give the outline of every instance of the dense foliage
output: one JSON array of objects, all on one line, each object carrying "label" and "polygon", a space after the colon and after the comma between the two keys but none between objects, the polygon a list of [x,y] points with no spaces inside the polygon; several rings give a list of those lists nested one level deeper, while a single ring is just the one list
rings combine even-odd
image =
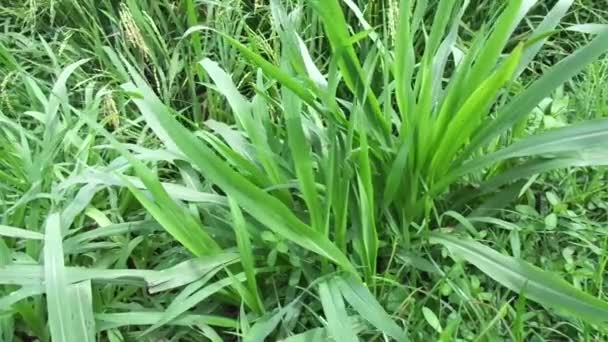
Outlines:
[{"label": "dense foliage", "polygon": [[38,1],[0,2],[3,29],[0,35],[0,331],[1,341],[170,341],[231,340],[337,341],[602,340],[607,337],[608,304],[605,292],[607,195],[606,176],[608,133],[608,61],[608,15],[599,1],[375,0],[227,1]]}]

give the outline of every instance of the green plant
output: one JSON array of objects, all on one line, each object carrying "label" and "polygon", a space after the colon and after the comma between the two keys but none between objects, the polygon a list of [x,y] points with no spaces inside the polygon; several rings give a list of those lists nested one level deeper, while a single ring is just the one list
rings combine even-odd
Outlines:
[{"label": "green plant", "polygon": [[[531,5],[520,1],[511,1],[490,27],[482,27],[469,46],[458,40],[459,20],[467,4],[442,0],[423,37],[425,2],[402,1],[394,51],[379,39],[361,63],[354,46],[360,39],[378,37],[367,31],[352,36],[338,1],[313,2],[332,47],[326,77],[316,66],[301,39],[294,19],[275,0],[271,5],[275,26],[282,43],[281,64],[278,68],[235,39],[224,37],[265,74],[281,85],[273,86],[258,76],[255,96],[251,101],[241,95],[228,75],[208,59],[200,63],[232,107],[239,130],[249,139],[250,147],[236,145],[224,130],[223,141],[202,131],[199,138],[179,124],[132,67],[130,72],[133,82],[126,86],[150,126],[167,146],[172,146],[208,180],[220,188],[248,213],[247,219],[259,235],[267,228],[290,243],[280,248],[292,254],[286,265],[309,264],[306,279],[318,279],[331,270],[330,261],[356,281],[359,271],[372,293],[379,291],[378,264],[386,264],[386,244],[391,240],[407,251],[423,249],[429,241],[442,244],[512,290],[524,292],[531,299],[589,320],[604,321],[608,315],[608,305],[521,261],[500,254],[472,240],[461,240],[432,228],[446,221],[445,210],[455,206],[476,205],[478,196],[503,195],[503,186],[544,171],[571,166],[603,165],[607,162],[598,149],[605,145],[607,121],[595,121],[552,130],[532,136],[513,129],[544,98],[605,51],[608,33],[600,33],[594,40],[548,70],[530,85],[516,90],[513,82],[531,61],[572,2],[560,0],[526,42],[515,42],[507,56],[502,55],[514,30]],[[327,318],[346,315],[341,303],[323,303]],[[279,109],[284,125],[270,123],[268,108]],[[423,56],[417,58],[413,45],[424,38]],[[344,292],[340,292],[363,318],[370,319]],[[389,334],[392,328],[371,321],[379,329]],[[337,297],[323,293],[334,290],[322,286],[322,298]],[[455,201],[460,188],[467,192]],[[503,205],[513,198],[499,198]],[[295,189],[287,185],[296,178]],[[466,185],[478,184],[473,191]],[[337,339],[338,330],[329,332]],[[156,202],[166,201],[155,195]],[[154,215],[161,223],[162,214]]]},{"label": "green plant", "polygon": [[[547,195],[552,209],[536,210],[536,197],[544,196],[535,181],[537,173],[606,163],[605,148],[608,122],[604,119],[543,131],[529,125],[528,115],[539,110],[554,91],[605,52],[608,33],[597,31],[590,41],[536,78],[526,70],[574,1],[560,0],[530,32],[513,34],[536,1],[511,1],[485,25],[462,25],[468,1],[403,1],[391,4],[398,15],[380,32],[383,4],[358,1],[311,0],[288,10],[276,0],[255,3],[256,13],[270,14],[270,26],[263,33],[247,29],[240,2],[204,3],[211,19],[207,26],[193,26],[175,46],[169,42],[202,17],[194,1],[183,1],[176,16],[172,2],[134,2],[116,7],[106,0],[99,11],[91,1],[50,3],[50,13],[83,28],[61,54],[52,53],[60,42],[39,42],[25,37],[29,50],[0,46],[3,78],[23,77],[25,82],[0,100],[0,145],[0,206],[3,210],[0,232],[0,281],[2,288],[0,327],[5,340],[25,331],[43,341],[159,339],[220,341],[235,336],[246,341],[280,340],[422,340],[434,336],[443,341],[459,340],[551,338],[603,338],[608,312],[602,289],[605,261],[600,233],[580,229],[581,224],[597,228],[600,224],[574,217],[555,194]],[[204,88],[212,119],[204,121],[197,91]],[[563,258],[566,281],[545,269],[562,269],[548,261]],[[72,7],[85,15],[81,26],[63,13]],[[595,264],[573,260],[573,253],[593,255]],[[112,28],[133,37],[110,40]],[[517,200],[516,211],[492,215]],[[99,65],[105,72],[94,77],[102,86],[88,79]],[[559,252],[554,250],[573,241],[582,245]],[[465,262],[474,265],[491,279],[469,269]],[[52,67],[41,67],[47,55],[54,61]],[[492,279],[520,295],[499,289]],[[327,41],[316,39],[322,25]],[[269,18],[257,17],[262,28]],[[551,308],[547,312],[529,300]],[[497,6],[480,1],[485,9]],[[554,232],[562,244],[553,244]]]}]

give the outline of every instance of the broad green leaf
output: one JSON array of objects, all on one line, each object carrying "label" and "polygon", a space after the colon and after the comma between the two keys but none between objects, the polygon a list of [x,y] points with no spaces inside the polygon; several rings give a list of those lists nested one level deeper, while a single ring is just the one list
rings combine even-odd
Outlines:
[{"label": "broad green leaf", "polygon": [[48,321],[52,339],[58,341],[71,341],[73,334],[71,322],[70,308],[66,308],[64,304],[69,302],[68,283],[65,270],[62,243],[60,213],[53,213],[47,219],[45,226],[44,253],[44,279],[45,291],[47,294],[47,301]]},{"label": "broad green leaf", "polygon": [[47,307],[49,326],[53,341],[95,341],[94,324],[90,321],[92,307],[90,293],[90,282],[70,285],[64,261],[61,232],[61,214],[53,213],[47,219],[45,226],[44,253],[44,283],[47,301]]},{"label": "broad green leaf", "polygon": [[463,258],[477,267],[493,279],[510,289],[519,293],[525,291],[526,297],[539,303],[559,310],[560,313],[581,318],[591,322],[608,322],[608,303],[594,297],[575,288],[553,273],[540,269],[521,260],[506,256],[471,239],[465,239],[448,234],[434,233],[431,236],[431,242],[442,244],[455,254]]},{"label": "broad green leaf", "polygon": [[4,236],[6,237],[26,239],[41,240],[44,238],[44,235],[38,232],[28,230],[4,225],[0,225],[0,236]]},{"label": "broad green leaf", "polygon": [[428,307],[424,306],[423,308],[422,306],[422,312],[425,319],[430,326],[438,332],[441,333],[443,329],[442,328],[439,320],[436,314],[430,309]]},{"label": "broad green leaf", "polygon": [[96,341],[95,335],[96,331],[93,309],[93,302],[91,284],[90,280],[88,280],[68,285],[68,293],[70,301],[69,306],[74,309],[76,313],[73,318],[74,335],[75,341],[91,342]]}]

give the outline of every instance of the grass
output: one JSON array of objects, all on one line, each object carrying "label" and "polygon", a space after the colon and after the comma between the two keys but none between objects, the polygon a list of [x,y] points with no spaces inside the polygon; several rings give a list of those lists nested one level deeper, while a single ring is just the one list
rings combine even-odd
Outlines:
[{"label": "grass", "polygon": [[180,1],[80,1],[42,2],[34,0],[18,4],[0,2],[3,25],[0,41],[0,331],[1,341],[177,341],[428,340],[453,341],[604,340],[607,335],[608,306],[605,292],[606,244],[606,179],[607,92],[605,9],[594,1],[432,1]]}]

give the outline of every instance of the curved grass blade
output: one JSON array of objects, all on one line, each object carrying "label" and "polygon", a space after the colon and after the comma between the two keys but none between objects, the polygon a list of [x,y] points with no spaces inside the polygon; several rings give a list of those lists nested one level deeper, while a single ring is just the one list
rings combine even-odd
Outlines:
[{"label": "curved grass blade", "polygon": [[464,160],[476,151],[493,139],[501,135],[533,110],[541,100],[547,97],[559,86],[579,72],[587,65],[603,54],[608,48],[608,30],[598,35],[594,40],[564,59],[548,70],[536,81],[524,91],[517,96],[504,107],[500,109],[496,119],[487,119],[485,123],[475,135],[470,143],[461,155],[460,160]]},{"label": "curved grass blade", "polygon": [[[608,119],[601,119],[568,126],[548,131],[532,136],[524,138],[505,148],[493,153],[472,160],[455,169],[437,183],[436,187],[439,191],[457,179],[467,174],[481,170],[500,161],[512,158],[537,156],[552,157],[572,161],[572,165],[562,162],[562,166],[593,165],[593,160],[598,160],[598,165],[603,165],[600,156],[592,152],[593,149],[606,147],[608,143]],[[588,163],[581,163],[581,159],[587,156],[593,156]]]},{"label": "curved grass blade", "polygon": [[267,340],[267,338],[276,328],[288,311],[293,309],[292,305],[288,305],[275,312],[266,314],[264,317],[257,322],[248,330],[246,334],[243,338],[243,342],[252,342],[263,341]]},{"label": "curved grass blade", "polygon": [[486,113],[500,90],[510,80],[518,65],[523,51],[523,45],[519,44],[509,57],[493,75],[485,80],[473,93],[449,122],[445,133],[441,135],[442,139],[433,158],[431,170],[439,170],[443,172],[447,167],[460,147],[464,144],[483,120],[482,113]]},{"label": "curved grass blade", "polygon": [[[134,196],[150,213],[159,223],[164,229],[196,256],[211,255],[221,250],[220,246],[215,242],[208,232],[201,228],[199,224],[186,209],[172,199],[166,190],[153,172],[146,167],[142,162],[138,160],[120,143],[102,127],[85,116],[80,116],[89,125],[105,136],[132,165],[136,173],[148,190],[152,195],[153,199],[148,198],[143,192],[132,185],[129,181],[124,178],[123,179],[129,189]],[[163,134],[168,134],[164,129],[160,128]]]},{"label": "curved grass blade", "polygon": [[390,135],[390,125],[383,113],[377,98],[366,79],[364,71],[354,49],[349,29],[340,4],[337,0],[316,0],[311,2],[317,14],[323,23],[327,37],[335,54],[341,57],[338,61],[339,68],[346,84],[356,98],[359,103],[363,104],[367,119],[378,139],[383,142],[388,142]]},{"label": "curved grass blade", "polygon": [[171,114],[170,110],[160,101],[134,68],[125,62],[125,65],[129,70],[138,88],[143,91],[132,99],[140,110],[145,113],[146,120],[152,118],[153,122],[157,122],[159,126],[151,126],[155,133],[165,133],[167,138],[174,145],[212,182],[216,184],[229,195],[235,199],[237,203],[255,218],[272,230],[299,245],[333,261],[345,270],[355,274],[355,269],[345,255],[325,236],[304,223],[281,201],[255,185],[233,169],[192,133],[178,122]]},{"label": "curved grass blade", "polygon": [[282,84],[287,87],[295,93],[304,101],[313,108],[318,109],[318,108],[315,102],[315,96],[307,88],[302,85],[295,79],[276,66],[269,62],[264,58],[251,50],[245,45],[224,33],[215,30],[206,26],[199,25],[189,28],[185,34],[184,32],[184,37],[201,30],[210,30],[220,35],[241,53],[248,60],[259,67],[270,78],[278,81]]},{"label": "curved grass blade", "polygon": [[20,228],[12,227],[10,226],[0,225],[0,236],[15,238],[27,239],[38,240],[42,240],[44,237],[44,235],[38,232],[28,230]]},{"label": "curved grass blade", "polygon": [[[559,0],[553,7],[533,32],[531,36],[534,37],[540,37],[545,35],[555,29],[574,2],[574,0]],[[525,49],[520,64],[516,73],[517,77],[521,74],[538,53],[548,39],[544,38]]]},{"label": "curved grass blade", "polygon": [[502,254],[473,240],[440,233],[432,233],[431,242],[441,244],[448,248],[451,252],[461,257],[478,268],[493,279],[510,289],[519,293],[525,291],[526,297],[539,303],[553,308],[564,314],[575,316],[591,322],[608,322],[608,303],[594,297],[575,288],[556,275],[538,268],[523,261]]},{"label": "curved grass blade", "polygon": [[372,293],[354,277],[348,275],[343,277],[337,277],[332,279],[331,283],[338,288],[346,301],[358,312],[361,317],[369,322],[379,330],[398,341],[408,341],[409,339],[406,332],[395,323],[378,302]]},{"label": "curved grass blade", "polygon": [[333,282],[323,282],[319,284],[319,295],[327,323],[327,329],[335,341],[342,341],[346,342],[351,341],[359,341],[352,327],[351,320],[346,311],[342,296],[339,290]]}]

